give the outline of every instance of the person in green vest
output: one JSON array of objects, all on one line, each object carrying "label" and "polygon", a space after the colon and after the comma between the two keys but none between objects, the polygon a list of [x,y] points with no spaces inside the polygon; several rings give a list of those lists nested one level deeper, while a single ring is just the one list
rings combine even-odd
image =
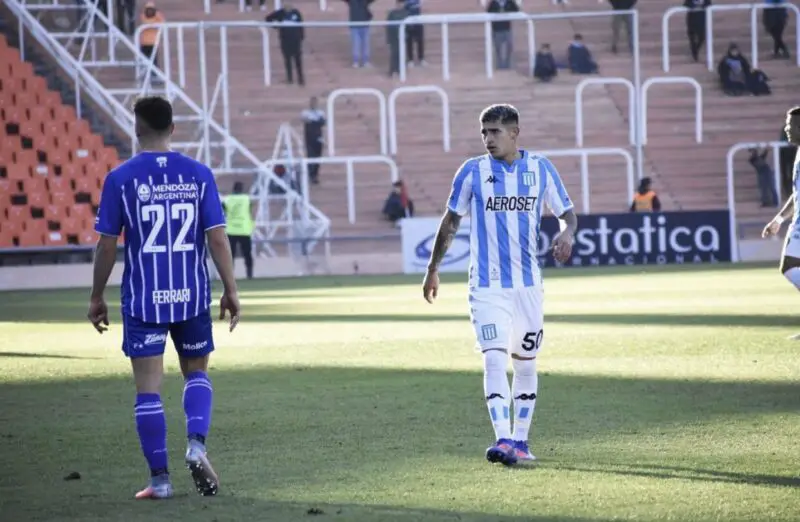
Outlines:
[{"label": "person in green vest", "polygon": [[225,212],[227,231],[234,259],[239,248],[245,261],[247,278],[252,279],[253,275],[252,236],[254,225],[252,214],[250,194],[244,193],[243,183],[237,180],[233,187],[233,193],[223,197],[223,208]]}]

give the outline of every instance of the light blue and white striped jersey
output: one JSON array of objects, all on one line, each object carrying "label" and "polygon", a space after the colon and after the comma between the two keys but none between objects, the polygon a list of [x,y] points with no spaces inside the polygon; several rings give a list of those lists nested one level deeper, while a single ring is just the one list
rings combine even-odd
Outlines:
[{"label": "light blue and white striped jersey", "polygon": [[574,208],[555,166],[544,157],[521,150],[521,157],[510,165],[486,155],[466,160],[455,174],[447,208],[461,216],[470,213],[470,286],[481,288],[507,288],[530,287],[541,283],[541,274],[536,254],[544,203],[556,217]]},{"label": "light blue and white striped jersey", "polygon": [[205,234],[209,229],[226,225],[221,203],[213,172],[206,166],[178,152],[141,152],[109,173],[105,180],[95,226],[99,234],[117,236],[124,230],[125,260],[121,289],[123,314],[137,318],[144,322],[164,324],[184,321],[197,316],[209,308],[211,300],[210,280],[207,267]]},{"label": "light blue and white striped jersey", "polygon": [[793,191],[794,197],[793,214],[793,218],[792,226],[796,228],[800,228],[800,204],[798,204],[800,201],[800,149],[798,149],[793,165]]}]

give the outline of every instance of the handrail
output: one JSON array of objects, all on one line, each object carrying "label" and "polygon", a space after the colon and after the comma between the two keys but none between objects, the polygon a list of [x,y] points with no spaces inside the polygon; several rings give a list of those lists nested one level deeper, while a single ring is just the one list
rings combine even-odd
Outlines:
[{"label": "handrail", "polygon": [[[709,71],[714,71],[713,40],[713,13],[717,11],[750,10],[751,63],[754,68],[758,68],[758,35],[757,12],[764,9],[785,8],[792,10],[796,16],[796,20],[800,20],[800,9],[797,5],[790,3],[775,5],[760,3],[752,3],[750,4],[712,5],[705,9],[707,13],[706,20],[706,55],[707,67]],[[678,13],[690,11],[682,6],[676,6],[666,10],[662,18],[662,67],[665,73],[670,71],[670,48],[669,21],[672,16]],[[800,67],[800,22],[796,21],[796,41],[797,49],[795,54],[797,66]]]},{"label": "handrail", "polygon": [[386,99],[384,95],[380,90],[373,88],[340,88],[333,91],[328,95],[327,104],[327,143],[330,156],[335,156],[335,120],[334,105],[337,98],[342,95],[371,95],[377,97],[379,102],[379,122],[380,128],[379,133],[381,154],[386,155],[388,151],[387,140],[387,114]]},{"label": "handrail", "polygon": [[730,147],[727,153],[726,160],[727,190],[727,200],[729,215],[729,223],[732,246],[732,257],[731,261],[735,262],[739,261],[738,238],[736,215],[734,159],[736,153],[742,150],[753,148],[771,147],[773,150],[773,165],[774,181],[776,194],[780,201],[781,187],[781,183],[780,154],[779,149],[793,146],[789,143],[784,141],[772,141],[768,142],[744,142],[738,143]]},{"label": "handrail", "polygon": [[645,81],[642,87],[641,95],[642,105],[640,111],[641,115],[642,141],[643,146],[647,144],[647,110],[648,112],[647,94],[650,87],[655,84],[664,84],[687,83],[694,87],[696,95],[695,98],[695,137],[697,143],[702,143],[703,127],[703,104],[702,87],[696,79],[689,77],[653,77]]},{"label": "handrail", "polygon": [[590,204],[589,200],[590,190],[588,167],[588,156],[593,155],[616,155],[623,156],[626,161],[626,169],[627,191],[626,207],[634,195],[634,158],[628,150],[621,148],[585,148],[565,149],[543,150],[531,150],[530,153],[541,155],[545,157],[568,157],[579,156],[581,159],[581,181],[582,203],[582,213],[586,214],[590,213]]},{"label": "handrail", "polygon": [[[204,0],[204,13],[207,15],[211,13],[211,0]],[[319,0],[320,11],[327,11],[327,0]],[[244,0],[239,0],[238,4],[239,8],[239,12],[244,12],[245,10]],[[274,9],[279,9],[282,4],[282,0],[274,0]]]},{"label": "handrail", "polygon": [[[302,164],[302,187],[309,187],[307,164],[346,164],[348,219],[351,224],[355,224],[356,218],[355,185],[353,168],[355,164],[366,163],[382,163],[389,166],[391,183],[399,180],[399,172],[395,161],[391,157],[376,155],[369,156],[350,156],[306,158],[297,158],[291,161],[292,164]],[[271,168],[276,165],[288,163],[286,159],[276,158],[263,163],[264,167]],[[309,190],[304,188],[302,196],[308,207],[309,205]]]},{"label": "handrail", "polygon": [[581,81],[576,88],[575,95],[576,140],[576,145],[582,148],[584,143],[583,120],[583,92],[585,88],[591,85],[620,84],[624,85],[628,88],[629,100],[628,108],[629,131],[629,137],[630,145],[636,145],[636,89],[631,81],[625,78],[610,77],[606,78],[588,78]]},{"label": "handrail", "polygon": [[406,86],[397,88],[390,94],[389,99],[388,113],[390,146],[390,155],[397,155],[397,127],[396,104],[397,98],[402,94],[420,93],[431,92],[438,94],[442,103],[443,148],[444,152],[449,152],[451,146],[450,123],[450,107],[448,94],[441,87],[433,85],[423,85],[419,86]]}]

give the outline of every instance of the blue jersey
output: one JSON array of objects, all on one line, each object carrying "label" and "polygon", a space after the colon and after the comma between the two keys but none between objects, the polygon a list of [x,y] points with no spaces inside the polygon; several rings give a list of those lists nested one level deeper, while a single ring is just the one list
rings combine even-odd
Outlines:
[{"label": "blue jersey", "polygon": [[180,322],[197,316],[209,308],[211,299],[210,280],[206,263],[205,231],[225,224],[221,202],[213,174],[208,167],[177,152],[142,152],[109,173],[105,180],[95,228],[99,234],[117,236],[124,230],[125,250],[125,265],[122,282],[122,313],[145,322],[162,324]]},{"label": "blue jersey", "polygon": [[454,178],[448,205],[449,210],[463,216],[470,212],[470,286],[480,288],[507,288],[530,287],[541,283],[541,274],[536,253],[541,220],[545,204],[557,218],[574,207],[556,169],[547,158],[522,150],[520,158],[510,165],[486,155],[467,160],[459,169]]}]

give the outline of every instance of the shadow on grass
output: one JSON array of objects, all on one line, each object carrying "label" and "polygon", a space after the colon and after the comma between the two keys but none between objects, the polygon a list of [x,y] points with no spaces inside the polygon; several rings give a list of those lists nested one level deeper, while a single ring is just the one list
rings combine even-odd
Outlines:
[{"label": "shadow on grass", "polygon": [[[170,432],[169,447],[180,498],[159,508],[158,515],[173,520],[299,520],[309,516],[303,511],[316,506],[328,517],[354,521],[455,520],[519,521],[526,520],[575,520],[558,516],[574,512],[568,503],[557,507],[551,518],[531,508],[535,516],[497,517],[471,512],[481,507],[446,512],[441,506],[482,506],[513,511],[532,484],[505,484],[509,504],[497,503],[492,488],[482,487],[483,480],[502,480],[504,469],[485,465],[482,452],[493,437],[483,401],[481,373],[337,367],[212,369],[215,410],[208,444],[223,487],[219,499],[196,500],[179,465],[183,447],[182,379],[176,374],[167,375],[162,393]],[[663,454],[671,463],[685,458],[686,468],[637,469],[624,463],[647,451],[647,442],[633,443],[636,434],[681,432],[685,425],[702,426],[724,446],[740,435],[741,422],[752,427],[752,415],[799,413],[798,385],[766,382],[719,382],[558,374],[541,374],[534,429],[537,455],[543,459],[546,482],[535,472],[530,475],[540,489],[567,487],[559,471],[597,472],[696,480],[796,487],[795,479],[691,469],[692,449],[684,443]],[[12,520],[46,519],[77,520],[149,520],[157,509],[130,501],[131,493],[147,479],[131,415],[135,392],[129,375],[111,377],[0,384],[0,461],[5,465],[0,480],[0,510]],[[596,440],[623,436],[616,467],[595,461]],[[63,482],[62,477],[74,470],[83,474],[81,481]],[[431,511],[404,508],[405,504],[432,507]],[[441,495],[452,488],[461,492],[446,498]],[[466,494],[464,484],[475,483]]]},{"label": "shadow on grass", "polygon": [[611,464],[606,467],[594,466],[590,467],[568,466],[555,465],[556,469],[563,470],[640,477],[663,479],[672,479],[708,482],[744,484],[762,486],[772,486],[794,488],[800,488],[800,477],[795,477],[759,474],[753,474],[685,467],[654,465],[626,464]]},{"label": "shadow on grass", "polygon": [[0,352],[0,358],[31,358],[54,359],[100,359],[93,357],[84,357],[67,355],[26,352]]}]

